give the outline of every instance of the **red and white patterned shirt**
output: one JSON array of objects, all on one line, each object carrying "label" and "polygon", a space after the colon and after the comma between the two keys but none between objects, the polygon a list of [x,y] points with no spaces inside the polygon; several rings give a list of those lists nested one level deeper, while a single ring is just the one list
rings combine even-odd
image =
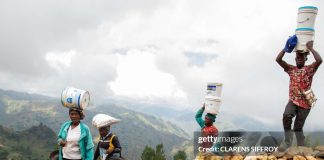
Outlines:
[{"label": "red and white patterned shirt", "polygon": [[[218,135],[218,129],[213,125],[209,126],[206,126],[201,129],[202,131],[202,136],[205,137],[211,136],[213,137],[217,137]],[[213,146],[213,142],[205,142],[200,145],[204,148],[211,148]]]},{"label": "red and white patterned shirt", "polygon": [[311,87],[313,77],[317,69],[316,67],[315,69],[315,63],[310,64],[312,65],[306,65],[300,69],[299,70],[296,66],[290,65],[288,65],[288,68],[284,71],[287,72],[290,77],[289,92],[289,98],[292,102],[298,106],[303,108],[308,109],[311,107],[308,103],[304,96],[302,92],[309,90]]}]

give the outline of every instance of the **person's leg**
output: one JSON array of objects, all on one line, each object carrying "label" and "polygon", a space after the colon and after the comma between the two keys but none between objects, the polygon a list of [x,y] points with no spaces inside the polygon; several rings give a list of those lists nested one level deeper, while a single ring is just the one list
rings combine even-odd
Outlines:
[{"label": "person's leg", "polygon": [[310,109],[306,109],[299,107],[298,106],[296,117],[294,124],[294,129],[293,129],[295,133],[297,141],[297,145],[299,146],[303,146],[305,145],[304,142],[305,137],[303,131],[303,127],[307,117],[310,111]]},{"label": "person's leg", "polygon": [[290,146],[292,142],[293,136],[292,129],[291,124],[292,126],[292,120],[295,116],[297,111],[297,106],[292,102],[290,100],[286,106],[283,116],[283,123],[285,134],[285,142]]},{"label": "person's leg", "polygon": [[292,121],[293,117],[295,117],[297,110],[297,106],[290,101],[289,101],[287,105],[286,106],[283,116],[283,124],[285,136],[285,140],[281,143],[279,147],[279,151],[284,151],[292,145],[293,135],[292,128],[291,130]]}]

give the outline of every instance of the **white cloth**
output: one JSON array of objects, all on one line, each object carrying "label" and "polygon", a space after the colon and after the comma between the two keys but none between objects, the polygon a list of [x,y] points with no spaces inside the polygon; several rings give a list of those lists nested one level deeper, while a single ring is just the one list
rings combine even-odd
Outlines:
[{"label": "white cloth", "polygon": [[100,153],[101,157],[102,160],[105,160],[108,155],[106,151],[108,151],[103,148],[99,148]]},{"label": "white cloth", "polygon": [[[99,152],[102,159],[103,160],[105,160],[108,155],[107,153],[107,149],[99,147]],[[109,142],[109,138],[107,141],[106,138],[111,134],[110,130],[109,133],[104,137],[100,138],[99,142],[105,142],[109,144],[110,140]]]},{"label": "white cloth", "polygon": [[92,120],[92,124],[96,127],[99,128],[111,125],[119,122],[120,120],[105,114],[98,114],[94,116]]},{"label": "white cloth", "polygon": [[70,125],[69,130],[67,136],[67,140],[66,138],[67,143],[66,144],[64,148],[63,146],[63,158],[72,159],[81,159],[81,155],[79,143],[78,144],[81,135],[81,131],[80,124],[71,130],[71,126]]}]

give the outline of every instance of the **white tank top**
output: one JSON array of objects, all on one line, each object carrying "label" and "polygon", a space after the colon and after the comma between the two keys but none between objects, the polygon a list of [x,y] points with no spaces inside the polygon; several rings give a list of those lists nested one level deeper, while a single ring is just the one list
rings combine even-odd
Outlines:
[{"label": "white tank top", "polygon": [[81,155],[79,143],[78,144],[81,134],[80,123],[79,125],[72,129],[71,130],[71,125],[69,128],[66,141],[68,141],[67,142],[64,148],[63,146],[63,158],[72,159],[81,159]]}]

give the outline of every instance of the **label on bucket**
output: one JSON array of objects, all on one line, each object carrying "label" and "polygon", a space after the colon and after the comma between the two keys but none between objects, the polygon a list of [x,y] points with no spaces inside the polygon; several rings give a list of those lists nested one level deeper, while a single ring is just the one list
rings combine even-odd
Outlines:
[{"label": "label on bucket", "polygon": [[212,96],[221,97],[222,84],[221,83],[209,82],[211,83],[207,83],[207,89],[206,93],[208,96]]},{"label": "label on bucket", "polygon": [[209,86],[208,84],[207,89],[209,91],[216,91],[216,86],[212,85],[214,86]]},{"label": "label on bucket", "polygon": [[72,98],[67,98],[67,102],[70,103],[72,103]]}]

